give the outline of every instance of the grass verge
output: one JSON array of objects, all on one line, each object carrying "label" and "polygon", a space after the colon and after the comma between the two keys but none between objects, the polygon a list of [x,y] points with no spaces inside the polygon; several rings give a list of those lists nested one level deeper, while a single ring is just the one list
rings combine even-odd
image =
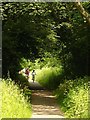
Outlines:
[{"label": "grass verge", "polygon": [[18,86],[10,79],[6,79],[8,80],[4,80],[0,81],[1,82],[0,87],[2,91],[1,93],[0,91],[0,96],[2,96],[2,111],[1,118],[30,118],[32,113],[31,110],[31,105],[29,99],[28,101],[28,97],[25,97],[23,93],[23,90],[20,90]]}]

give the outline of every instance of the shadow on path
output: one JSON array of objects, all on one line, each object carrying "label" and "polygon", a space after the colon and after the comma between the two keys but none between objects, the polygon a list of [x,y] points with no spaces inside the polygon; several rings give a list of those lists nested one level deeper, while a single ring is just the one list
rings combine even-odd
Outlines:
[{"label": "shadow on path", "polygon": [[29,82],[29,88],[32,90],[43,90],[46,89],[42,86],[36,81],[33,82],[31,79]]},{"label": "shadow on path", "polygon": [[36,90],[34,91],[33,89],[32,94],[32,106],[33,114],[36,115],[63,115],[63,114],[60,110],[56,101],[56,99],[54,95],[52,95],[52,92],[44,90],[40,91],[42,90]]},{"label": "shadow on path", "polygon": [[32,105],[32,109],[33,115],[32,113],[32,118],[64,118],[63,115],[63,114],[60,109],[57,103],[56,98],[53,94],[52,91],[49,91],[42,87],[39,83],[35,81],[34,84],[32,80],[30,80],[29,83],[29,87],[32,91],[31,101]]}]

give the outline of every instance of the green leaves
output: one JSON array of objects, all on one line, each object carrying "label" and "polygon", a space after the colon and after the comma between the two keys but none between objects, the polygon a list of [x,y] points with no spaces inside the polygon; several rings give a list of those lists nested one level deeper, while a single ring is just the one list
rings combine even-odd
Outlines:
[{"label": "green leaves", "polygon": [[67,118],[88,118],[88,81],[89,77],[83,77],[85,78],[80,79],[82,78],[78,78],[74,80],[65,80],[64,83],[60,84],[59,88],[55,91],[55,93],[58,99],[58,101],[60,105],[60,106],[64,112]]},{"label": "green leaves", "polygon": [[26,102],[29,100],[25,98],[23,92],[21,92],[21,91],[15,83],[9,80],[9,79],[7,80],[2,80],[2,86],[1,85],[0,83],[0,88],[2,87],[2,95],[1,94],[0,96],[2,96],[2,115],[1,118],[30,118],[31,116],[31,106],[29,102]]},{"label": "green leaves", "polygon": [[44,67],[41,69],[37,69],[36,72],[37,73],[36,78],[37,81],[41,83],[40,84],[50,90],[56,89],[58,86],[60,82],[60,76],[62,73],[62,69],[57,67]]},{"label": "green leaves", "polygon": [[[19,67],[20,67],[19,63],[21,59],[22,58],[29,59],[33,61],[38,58],[42,59],[45,54],[49,52],[52,56],[57,56],[62,62],[63,68],[65,71],[65,77],[67,77],[68,78],[87,74],[87,68],[84,66],[89,66],[89,63],[87,63],[87,57],[86,59],[87,53],[87,43],[89,39],[89,28],[76,8],[75,9],[74,3],[53,2],[49,3],[47,2],[43,3],[37,2],[33,3],[23,2],[19,2],[21,3],[15,2],[17,3],[3,3],[2,9],[3,13],[3,27],[2,25],[3,33],[3,59],[4,57],[3,64],[3,72],[4,76],[7,72],[9,68],[10,70],[11,71],[17,71],[16,67],[14,70],[13,69],[13,64]],[[89,5],[85,4],[85,5],[88,10]],[[11,58],[13,59],[11,64],[10,60]],[[84,60],[85,62],[87,64],[84,64]],[[78,55],[77,53],[78,50]]]}]

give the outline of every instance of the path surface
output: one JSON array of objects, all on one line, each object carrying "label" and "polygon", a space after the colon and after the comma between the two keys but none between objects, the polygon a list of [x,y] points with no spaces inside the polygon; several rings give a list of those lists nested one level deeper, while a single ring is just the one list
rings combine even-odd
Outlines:
[{"label": "path surface", "polygon": [[30,87],[33,89],[32,92],[32,98],[31,96],[32,102],[31,100],[32,104],[32,113],[33,111],[32,116],[32,118],[64,118],[63,115],[63,114],[60,110],[59,106],[57,104],[55,96],[52,94],[52,91],[48,91],[44,89],[43,88],[38,82],[33,83],[32,81],[28,82],[30,83]]},{"label": "path surface", "polygon": [[35,80],[34,84],[32,80],[29,80],[29,88],[32,90],[44,90],[46,88],[43,87],[36,81]]}]

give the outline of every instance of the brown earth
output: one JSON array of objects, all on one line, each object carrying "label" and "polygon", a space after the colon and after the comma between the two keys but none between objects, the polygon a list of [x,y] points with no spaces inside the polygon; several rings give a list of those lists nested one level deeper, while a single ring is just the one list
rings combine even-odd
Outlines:
[{"label": "brown earth", "polygon": [[29,84],[30,88],[32,91],[31,103],[32,105],[32,118],[64,118],[64,114],[62,113],[58,104],[57,103],[56,98],[53,94],[52,91],[49,91],[44,88],[36,81],[35,80],[34,84],[32,80],[29,80]]},{"label": "brown earth", "polygon": [[56,118],[63,118],[64,115],[63,114],[60,109],[58,105],[55,97],[52,93],[51,91],[43,90],[32,90],[32,113],[33,111],[32,116],[33,118],[37,117],[38,119],[38,117],[43,118],[41,117],[47,118],[45,117],[49,118],[53,118],[51,117]]}]

